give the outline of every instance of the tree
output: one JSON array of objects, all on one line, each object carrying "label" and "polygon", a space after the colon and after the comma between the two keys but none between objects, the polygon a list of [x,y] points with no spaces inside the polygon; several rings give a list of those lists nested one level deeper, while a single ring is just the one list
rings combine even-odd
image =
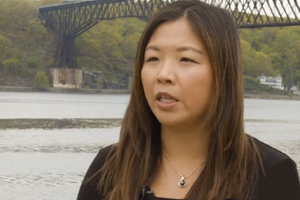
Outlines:
[{"label": "tree", "polygon": [[121,52],[123,53],[124,57],[131,59],[134,59],[136,52],[137,47],[139,39],[141,35],[140,33],[135,33],[133,34],[128,36],[124,38],[120,46]]},{"label": "tree", "polygon": [[27,66],[30,68],[34,68],[38,67],[38,65],[39,63],[37,58],[36,57],[32,57],[28,59],[28,60]]},{"label": "tree", "polygon": [[5,29],[15,29],[13,30],[19,29],[24,30],[31,18],[34,12],[34,8],[32,4],[27,0],[10,0],[8,1],[4,0],[0,0],[0,28]]},{"label": "tree", "polygon": [[5,59],[10,58],[11,54],[12,56],[13,50],[13,46],[12,48],[13,44],[12,41],[4,36],[0,33],[0,62],[4,60]]},{"label": "tree", "polygon": [[43,26],[38,18],[33,18],[35,19],[30,20],[28,24],[25,29],[28,33],[35,37],[38,41],[49,40],[50,33],[48,33],[44,26]]},{"label": "tree", "polygon": [[35,3],[40,6],[42,5],[42,6],[54,4],[61,3],[65,0],[39,0],[41,1],[36,1]]},{"label": "tree", "polygon": [[253,76],[251,77],[256,77],[262,74],[262,73],[266,75],[274,75],[274,71],[272,67],[271,58],[267,55],[261,52],[256,51],[252,49],[249,43],[243,40],[241,42],[243,61],[243,71],[244,75]]},{"label": "tree", "polygon": [[22,66],[21,62],[16,58],[9,58],[11,59],[6,59],[2,62],[4,69],[4,74],[7,75],[16,76],[20,75],[22,76],[25,71],[23,67]]},{"label": "tree", "polygon": [[49,81],[47,76],[45,72],[40,72],[35,76],[34,81],[34,86],[38,88],[44,88],[49,87]]},{"label": "tree", "polygon": [[294,84],[299,86],[300,84],[300,70],[297,70],[295,73],[294,78],[295,76],[294,80]]}]

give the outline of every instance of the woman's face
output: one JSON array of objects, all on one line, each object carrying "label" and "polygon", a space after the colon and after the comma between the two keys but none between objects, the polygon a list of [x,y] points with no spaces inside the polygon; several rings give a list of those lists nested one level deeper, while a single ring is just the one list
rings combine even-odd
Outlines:
[{"label": "woman's face", "polygon": [[205,48],[202,42],[194,33],[186,19],[182,18],[181,19],[161,24],[154,32],[146,48],[143,66],[141,73],[143,87],[147,101],[152,111],[162,125],[171,127],[182,126],[199,126],[210,104],[213,85],[213,73],[210,61]]}]

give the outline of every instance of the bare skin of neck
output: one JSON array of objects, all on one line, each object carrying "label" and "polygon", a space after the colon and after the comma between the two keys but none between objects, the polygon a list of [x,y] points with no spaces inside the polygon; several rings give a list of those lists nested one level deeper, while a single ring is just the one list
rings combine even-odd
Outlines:
[{"label": "bare skin of neck", "polygon": [[[168,159],[162,158],[162,164],[158,174],[150,185],[151,188],[154,192],[155,196],[160,197],[178,199],[184,199],[184,198],[190,189],[193,184],[200,175],[203,168],[196,170],[200,166],[204,164],[206,157],[208,149],[209,139],[209,132],[200,127],[194,128],[189,127],[189,129],[174,129],[162,126],[161,130],[162,150],[163,153]],[[185,179],[186,185],[183,189],[178,186],[178,183],[181,178],[178,173],[185,176],[189,174],[194,171],[196,172]]]}]

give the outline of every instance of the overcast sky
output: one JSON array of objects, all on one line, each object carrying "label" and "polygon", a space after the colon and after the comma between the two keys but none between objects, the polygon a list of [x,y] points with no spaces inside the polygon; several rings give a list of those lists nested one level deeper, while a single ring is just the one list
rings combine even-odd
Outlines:
[{"label": "overcast sky", "polygon": [[[217,5],[221,5],[221,7],[232,10],[236,9],[236,4],[235,6],[236,2],[238,6],[238,11],[242,11],[244,12],[251,13],[251,10],[254,14],[267,15],[272,17],[275,16],[280,17],[280,16],[284,17],[288,16],[289,18],[298,19],[300,20],[300,0],[199,0],[210,4]],[[258,2],[256,4],[256,9],[253,9],[255,4],[254,2]],[[85,0],[74,0],[79,2],[82,1],[87,1]],[[145,0],[148,1],[150,0]],[[171,1],[173,0],[168,0]]]},{"label": "overcast sky", "polygon": [[[263,15],[268,14],[266,15],[275,16],[281,16],[285,17],[288,16],[291,18],[300,18],[300,0],[204,0],[205,2],[216,5],[221,5],[221,7],[228,9],[233,10],[236,8],[234,3],[238,3],[238,10],[241,11],[245,11],[245,8],[247,13],[250,13],[251,11],[254,7],[254,2],[257,2],[255,12],[254,11],[255,14],[259,13]],[[228,4],[229,2],[233,2],[229,5]],[[247,1],[248,3],[249,1],[249,7],[248,5]],[[243,5],[247,5],[243,7]]]}]

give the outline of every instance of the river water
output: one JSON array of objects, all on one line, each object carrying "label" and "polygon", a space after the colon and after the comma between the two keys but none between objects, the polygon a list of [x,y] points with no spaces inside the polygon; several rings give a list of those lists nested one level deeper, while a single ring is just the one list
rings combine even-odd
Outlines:
[{"label": "river water", "polygon": [[[36,129],[28,129],[22,130],[16,129],[0,130],[0,200],[75,200],[84,173],[99,149],[118,140],[119,126],[114,128],[80,129],[56,129],[52,130]],[[0,119],[33,118],[122,118],[129,99],[129,95],[105,95],[33,93],[8,93],[0,92]],[[284,152],[294,159],[297,163],[300,172],[300,101],[274,100],[263,100],[245,99],[246,132]]]}]

